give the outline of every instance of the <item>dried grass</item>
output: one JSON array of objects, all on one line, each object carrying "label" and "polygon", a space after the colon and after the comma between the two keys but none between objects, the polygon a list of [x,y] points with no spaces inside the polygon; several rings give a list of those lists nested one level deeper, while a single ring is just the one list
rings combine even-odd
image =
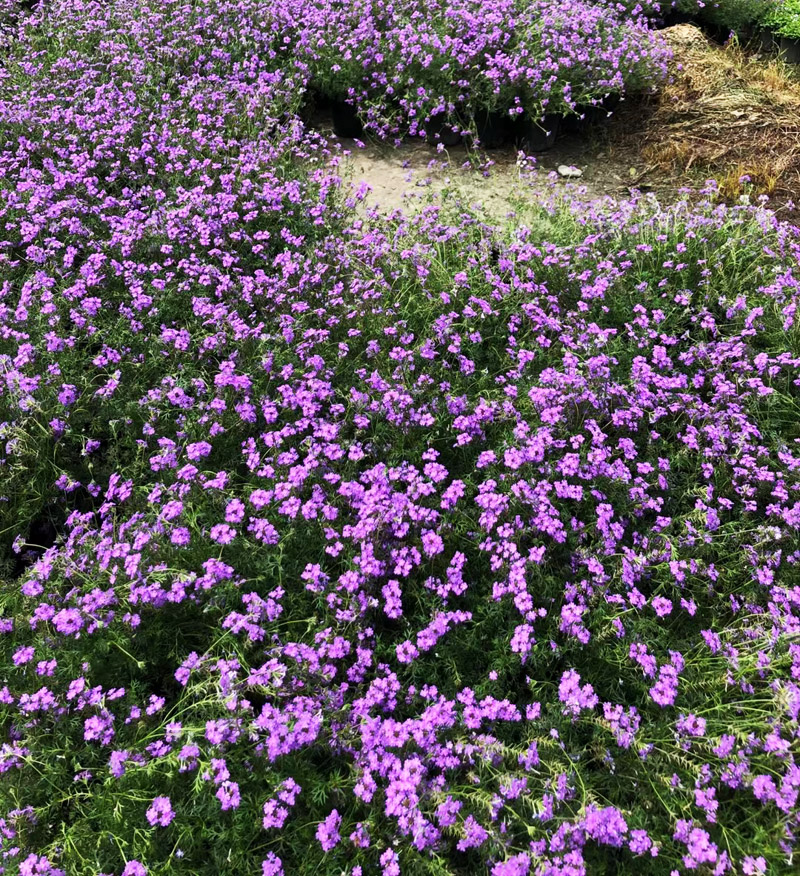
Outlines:
[{"label": "dried grass", "polygon": [[[741,177],[750,177],[748,185],[755,194],[767,194],[779,205],[787,200],[800,199],[800,80],[797,73],[779,59],[751,55],[734,42],[722,47],[708,41],[699,29],[691,25],[678,25],[663,32],[674,51],[670,81],[660,92],[638,129],[627,135],[630,142],[634,137],[643,160],[680,185],[695,182],[697,176],[716,179],[724,196],[733,200],[745,190]],[[678,174],[693,176],[680,181]]]}]

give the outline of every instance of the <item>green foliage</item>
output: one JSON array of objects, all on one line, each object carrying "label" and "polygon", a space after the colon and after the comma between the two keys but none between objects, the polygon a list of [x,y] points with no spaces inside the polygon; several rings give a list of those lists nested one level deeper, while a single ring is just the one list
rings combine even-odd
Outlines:
[{"label": "green foliage", "polygon": [[[494,757],[481,757],[449,792],[484,818],[492,807],[491,787],[520,773],[518,759],[536,741],[542,762],[530,775],[544,787],[564,776],[576,794],[558,818],[575,818],[589,805],[617,805],[632,827],[668,834],[675,819],[692,816],[691,789],[704,770],[714,740],[731,731],[742,744],[780,704],[781,692],[756,679],[764,639],[748,635],[750,619],[731,612],[730,595],[757,603],[761,598],[738,549],[748,530],[762,524],[746,517],[727,520],[711,540],[690,550],[697,569],[680,594],[704,604],[704,615],[696,621],[635,620],[636,636],[656,652],[683,651],[682,706],[707,720],[705,740],[688,751],[675,741],[670,722],[648,698],[649,682],[627,660],[628,640],[620,641],[612,625],[629,622],[630,608],[596,603],[587,622],[594,634],[589,647],[559,635],[555,626],[535,644],[525,667],[507,648],[515,609],[487,597],[494,572],[474,547],[477,512],[452,518],[448,541],[470,554],[475,585],[466,603],[474,614],[470,625],[454,629],[437,647],[435,660],[410,664],[401,677],[408,686],[435,685],[446,697],[471,687],[478,697],[503,695],[545,705],[537,720],[495,729]],[[409,258],[388,247],[382,260],[365,267],[356,248],[349,253],[349,281],[357,287],[376,275],[390,278],[392,304],[364,318],[364,339],[351,338],[351,356],[340,360],[334,386],[356,385],[365,344],[401,321],[421,339],[431,333],[441,295],[452,295],[451,307],[463,307],[452,278],[465,270],[471,296],[489,298],[499,283],[526,270],[557,294],[553,302],[565,308],[580,297],[580,274],[627,250],[632,263],[610,297],[587,306],[586,321],[618,332],[605,349],[614,364],[605,381],[625,382],[633,358],[628,329],[638,309],[660,313],[659,331],[685,341],[695,331],[685,306],[674,300],[690,288],[718,316],[722,335],[735,336],[747,312],[723,313],[741,297],[764,308],[760,333],[764,350],[800,352],[797,328],[785,333],[779,303],[759,290],[775,271],[766,250],[786,247],[754,217],[735,213],[700,234],[689,208],[654,214],[642,206],[639,219],[615,230],[599,215],[585,223],[568,208],[528,209],[522,222],[493,233],[469,223],[452,240],[432,241],[425,228],[403,221],[375,224],[381,234],[402,239]],[[241,807],[222,814],[204,773],[214,768],[204,757],[195,772],[184,773],[177,750],[141,766],[129,763],[121,780],[108,777],[107,748],[84,744],[82,718],[57,723],[46,720],[26,732],[25,769],[10,774],[2,792],[7,804],[32,805],[39,820],[19,833],[26,843],[67,856],[73,873],[87,876],[116,867],[121,855],[162,862],[153,874],[232,874],[253,870],[268,851],[278,852],[292,873],[336,875],[348,862],[340,852],[321,856],[312,830],[335,806],[351,825],[363,820],[377,836],[387,827],[378,807],[367,807],[352,798],[357,776],[342,753],[328,750],[324,734],[317,743],[274,763],[236,751],[227,758],[241,788]],[[137,750],[168,735],[171,722],[181,721],[184,743],[201,740],[207,721],[223,720],[228,714],[212,672],[198,674],[184,690],[174,682],[173,670],[192,650],[213,660],[238,660],[245,675],[259,665],[259,648],[220,628],[221,619],[238,604],[238,584],[219,585],[207,602],[142,609],[138,628],[118,626],[54,647],[44,627],[27,637],[43,660],[57,655],[59,680],[87,674],[100,687],[125,686],[134,702],[166,695],[170,709],[119,731],[114,747]],[[276,547],[244,542],[236,552],[237,572],[264,597],[276,584],[290,589],[285,615],[270,628],[297,641],[313,643],[326,605],[301,588],[293,587],[308,562],[324,561],[324,543],[309,526],[288,530]],[[651,754],[617,747],[607,721],[597,713],[566,721],[554,692],[566,667],[591,678],[601,700],[637,703],[647,723],[637,745]],[[368,437],[387,464],[400,465],[427,445],[442,448],[441,461],[473,490],[474,455],[453,449],[453,435],[444,420],[425,431],[377,424]],[[480,367],[471,375],[452,371],[452,394],[494,397],[493,376],[510,364],[498,341],[524,300],[511,294],[498,298],[470,355]],[[661,425],[661,452],[670,447],[671,491],[664,508],[676,536],[687,522],[698,525],[699,461],[679,442],[680,417]],[[767,816],[724,800],[725,823],[741,829],[725,835],[725,849],[736,857],[757,846],[774,857],[778,833]],[[404,595],[404,617],[392,623],[375,611],[378,661],[392,661],[396,645],[431,617],[432,597],[418,585]],[[288,775],[308,790],[286,830],[271,840],[255,830],[264,798]],[[144,421],[164,427],[169,421],[159,400],[137,406],[152,376],[145,366],[117,401],[118,412],[140,431]],[[531,586],[541,605],[558,605],[577,544],[553,551]],[[797,400],[775,380],[773,396],[745,402],[766,434],[783,435]],[[149,580],[165,585],[210,557],[206,547],[162,552]],[[695,646],[698,630],[713,625],[738,652],[736,680],[757,685],[756,695],[743,699],[727,661]],[[406,848],[402,872],[459,876],[481,869],[480,858],[465,858],[464,868]],[[506,813],[518,847],[540,836],[534,803],[522,797]],[[147,481],[149,464],[122,432],[108,439],[133,481]],[[148,829],[142,814],[156,794],[168,793],[178,814],[173,831]],[[228,411],[219,420],[237,439],[216,445],[208,468],[235,470],[241,428]],[[218,516],[225,500],[208,492],[189,495],[192,531],[200,531]],[[186,381],[209,374],[191,350],[172,354],[162,368]],[[532,241],[558,241],[537,257],[515,264],[508,248],[527,234],[525,225],[539,229]],[[605,873],[624,873],[631,860],[599,846],[587,852],[587,865]],[[668,558],[651,568],[647,595],[676,596]],[[65,448],[56,448],[56,461],[30,446],[23,466],[72,471]],[[296,346],[276,334],[270,346],[274,372],[298,362]],[[64,373],[83,386],[90,378],[83,350],[59,357]],[[266,349],[246,342],[238,346],[241,372],[256,375]],[[27,601],[11,583],[2,593],[2,616],[24,617]],[[513,442],[513,423],[498,419],[486,441],[499,450]],[[49,583],[66,593],[77,571],[62,557]],[[676,859],[665,850],[660,858],[639,862],[643,872],[668,874]],[[522,384],[529,387],[561,357],[543,352]],[[601,477],[593,485],[615,502],[625,502],[626,486]],[[157,523],[143,488],[129,501],[151,527]],[[678,246],[687,268],[658,283]],[[714,562],[722,570],[712,597],[701,571]],[[297,313],[297,333],[318,328],[318,314]],[[712,481],[717,492],[729,493],[729,470],[721,464]],[[655,449],[639,438],[641,463],[658,463]],[[244,471],[228,488],[228,496],[257,481]],[[277,693],[267,683],[250,694],[256,705]],[[347,337],[343,327],[332,331],[324,349],[333,349]],[[510,264],[489,268],[492,247],[507,255]],[[791,661],[784,649],[773,664],[774,672],[787,671]],[[113,313],[107,313],[104,337],[120,331]],[[344,714],[333,708],[325,717],[326,733]],[[185,422],[186,440],[201,436],[198,423]],[[272,378],[264,374],[256,391],[274,393]],[[391,364],[384,350],[372,360],[374,370]],[[11,667],[12,640],[5,638],[3,660]],[[414,707],[399,705],[396,718],[414,715]],[[523,345],[534,342],[522,329],[516,339]],[[591,507],[578,505],[571,513],[588,516]],[[425,574],[443,573],[432,561]],[[341,474],[357,477],[355,463]],[[8,670],[21,683],[24,670]]]},{"label": "green foliage", "polygon": [[737,0],[720,0],[701,3],[696,0],[678,0],[676,8],[684,13],[697,14],[700,19],[716,26],[738,31],[751,25],[770,22],[775,14],[780,12],[783,7],[791,5],[793,0]]},{"label": "green foliage", "polygon": [[800,2],[796,0],[786,0],[776,6],[765,19],[765,24],[775,31],[778,35],[796,39],[800,39]]}]

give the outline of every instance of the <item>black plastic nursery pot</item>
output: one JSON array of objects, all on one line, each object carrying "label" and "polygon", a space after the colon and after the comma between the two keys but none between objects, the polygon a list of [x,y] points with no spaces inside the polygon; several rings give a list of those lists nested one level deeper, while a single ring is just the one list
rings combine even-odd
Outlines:
[{"label": "black plastic nursery pot", "polygon": [[666,28],[681,24],[699,24],[698,18],[696,14],[674,10],[669,10],[658,19],[656,19],[656,27]]},{"label": "black plastic nursery pot", "polygon": [[524,115],[516,123],[516,146],[527,153],[543,152],[552,148],[558,135],[562,121],[561,116],[554,114],[547,114],[543,118],[536,120]]},{"label": "black plastic nursery pot", "polygon": [[575,108],[575,112],[561,117],[559,132],[565,134],[581,134],[590,124],[588,112],[589,107],[580,105]]},{"label": "black plastic nursery pot", "polygon": [[578,104],[575,108],[575,112],[566,115],[561,118],[560,133],[582,133],[587,127],[600,125],[609,122],[610,114],[619,105],[621,98],[618,93],[610,93],[595,103]]},{"label": "black plastic nursery pot", "polygon": [[[605,108],[602,104],[587,104],[576,107],[577,116],[565,117],[562,121],[562,130],[565,130],[565,124],[569,118],[579,118],[578,129],[603,124],[609,120],[609,110]],[[580,119],[581,115],[584,118]]]},{"label": "black plastic nursery pot", "polygon": [[800,64],[800,39],[797,38],[781,36],[780,41],[780,53],[782,58],[786,63],[793,64]]},{"label": "black plastic nursery pot", "polygon": [[357,138],[363,135],[363,126],[359,118],[355,107],[342,101],[333,101],[331,108],[332,113],[334,134],[338,137],[345,138]]},{"label": "black plastic nursery pot", "polygon": [[606,95],[601,101],[601,105],[606,114],[613,111],[618,107],[622,100],[621,93],[614,92]]},{"label": "black plastic nursery pot", "polygon": [[461,141],[461,134],[458,126],[454,126],[446,121],[446,115],[442,112],[431,117],[430,121],[426,126],[426,138],[428,143],[432,145],[437,145],[441,143],[446,147],[452,147],[458,145]]},{"label": "black plastic nursery pot", "polygon": [[587,125],[595,125],[602,124],[608,121],[610,110],[601,104],[597,105],[590,105],[581,108],[581,112],[583,112]]},{"label": "black plastic nursery pot", "polygon": [[[725,45],[731,37],[732,29],[723,25],[705,24],[702,28],[706,36],[712,41],[720,45]],[[743,41],[743,35],[737,34],[740,40]]]},{"label": "black plastic nursery pot", "polygon": [[766,28],[760,30],[757,35],[758,45],[759,48],[762,53],[770,53],[775,50],[777,43],[775,35],[772,30]]},{"label": "black plastic nursery pot", "polygon": [[307,102],[313,106],[315,110],[331,110],[334,102],[328,93],[327,93],[312,86],[308,88],[306,95]]},{"label": "black plastic nursery pot", "polygon": [[736,37],[740,45],[753,47],[760,43],[761,37],[761,28],[755,23],[750,23],[735,29]]},{"label": "black plastic nursery pot", "polygon": [[298,113],[303,122],[308,125],[313,123],[316,116],[322,111],[326,111],[330,110],[330,100],[326,98],[319,92],[315,89],[309,87],[304,94]]},{"label": "black plastic nursery pot", "polygon": [[[651,27],[655,30],[660,30],[683,24],[690,24],[701,29],[708,38],[717,43],[724,44],[728,41],[731,31],[730,27],[712,22],[698,12],[681,12],[674,9],[663,13],[658,17],[651,19]],[[744,26],[736,30],[736,34],[740,42],[745,42],[749,40],[751,35],[751,28]]]},{"label": "black plastic nursery pot", "polygon": [[492,149],[501,147],[509,140],[510,128],[510,120],[507,114],[495,111],[482,111],[475,115],[476,132],[481,147],[485,149]]}]

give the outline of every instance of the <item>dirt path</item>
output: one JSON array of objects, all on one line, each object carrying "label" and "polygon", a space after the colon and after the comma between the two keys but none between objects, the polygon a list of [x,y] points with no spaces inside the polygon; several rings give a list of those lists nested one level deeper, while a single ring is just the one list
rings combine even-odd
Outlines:
[{"label": "dirt path", "polygon": [[[388,211],[397,209],[412,210],[425,203],[431,194],[449,190],[470,204],[481,205],[491,218],[502,218],[513,209],[516,198],[529,196],[530,183],[520,178],[521,170],[527,165],[536,167],[538,179],[534,186],[543,190],[555,184],[569,190],[581,200],[591,200],[608,195],[617,197],[627,195],[642,170],[631,162],[630,153],[611,149],[604,142],[604,132],[589,130],[585,134],[561,136],[552,150],[524,159],[512,147],[485,152],[486,165],[479,167],[470,164],[468,152],[462,145],[437,153],[436,148],[423,142],[405,142],[398,149],[369,143],[360,149],[355,141],[341,140],[341,147],[347,151],[340,166],[344,176],[355,184],[365,180],[372,190],[366,206]],[[578,180],[559,177],[556,169],[561,165],[578,168],[583,174]]]}]

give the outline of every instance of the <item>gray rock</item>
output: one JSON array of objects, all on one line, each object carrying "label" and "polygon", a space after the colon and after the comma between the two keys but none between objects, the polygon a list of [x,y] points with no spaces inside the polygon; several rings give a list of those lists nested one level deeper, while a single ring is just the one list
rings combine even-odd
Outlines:
[{"label": "gray rock", "polygon": [[566,178],[578,178],[582,176],[583,171],[574,166],[561,165],[556,169],[559,175]]}]

